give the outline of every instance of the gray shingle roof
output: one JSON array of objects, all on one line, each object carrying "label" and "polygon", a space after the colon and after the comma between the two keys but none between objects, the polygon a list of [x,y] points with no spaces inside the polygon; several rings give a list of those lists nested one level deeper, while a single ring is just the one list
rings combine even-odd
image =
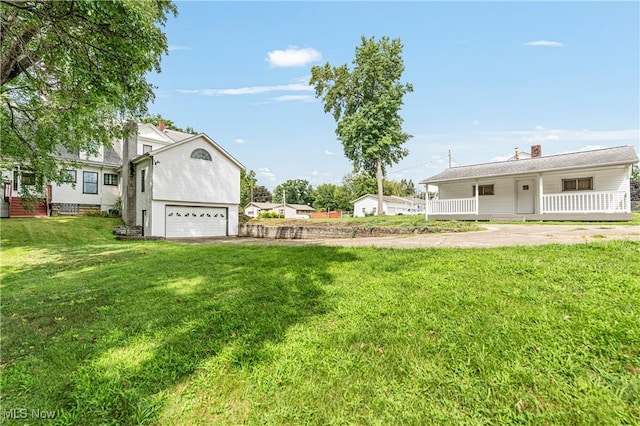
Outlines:
[{"label": "gray shingle roof", "polygon": [[632,145],[624,146],[563,154],[515,160],[455,167],[447,169],[442,172],[421,181],[420,184],[433,184],[441,182],[470,179],[535,173],[591,167],[613,165],[632,164],[637,163],[639,159]]},{"label": "gray shingle roof", "polygon": [[194,134],[191,134],[170,129],[166,129],[162,132],[165,134],[172,140],[175,142],[179,142],[180,141],[194,136]]}]

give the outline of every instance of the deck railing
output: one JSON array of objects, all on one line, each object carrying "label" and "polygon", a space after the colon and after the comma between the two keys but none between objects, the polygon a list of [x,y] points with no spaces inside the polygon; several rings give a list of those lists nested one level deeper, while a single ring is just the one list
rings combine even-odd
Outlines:
[{"label": "deck railing", "polygon": [[627,211],[626,194],[624,191],[586,191],[582,192],[578,192],[555,194],[544,194],[542,198],[542,213],[623,213]]},{"label": "deck railing", "polygon": [[4,185],[4,193],[3,195],[4,201],[9,202],[12,196],[12,182],[5,182]]},{"label": "deck railing", "polygon": [[476,198],[463,198],[461,199],[449,199],[431,200],[427,201],[427,214],[477,214],[476,205]]}]

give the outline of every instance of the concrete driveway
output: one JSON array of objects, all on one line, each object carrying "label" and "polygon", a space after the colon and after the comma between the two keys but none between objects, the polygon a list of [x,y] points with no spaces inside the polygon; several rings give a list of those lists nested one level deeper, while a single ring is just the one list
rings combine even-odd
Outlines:
[{"label": "concrete driveway", "polygon": [[485,230],[472,232],[399,235],[380,237],[337,238],[327,239],[303,239],[295,240],[235,237],[203,239],[175,240],[193,244],[203,243],[258,244],[291,245],[315,245],[357,247],[416,248],[437,247],[453,247],[472,248],[553,244],[575,244],[600,241],[619,240],[640,241],[640,226],[622,225],[588,225],[560,225],[526,224],[520,225],[508,224],[482,224]]},{"label": "concrete driveway", "polygon": [[322,245],[387,247],[404,248],[439,247],[465,247],[470,248],[533,245],[538,245],[555,243],[564,244],[573,244],[598,241],[617,240],[629,240],[640,241],[640,226],[618,225],[530,225],[513,225],[487,224],[484,231],[457,233],[444,233],[424,234],[405,236],[355,238],[342,241],[322,240]]}]

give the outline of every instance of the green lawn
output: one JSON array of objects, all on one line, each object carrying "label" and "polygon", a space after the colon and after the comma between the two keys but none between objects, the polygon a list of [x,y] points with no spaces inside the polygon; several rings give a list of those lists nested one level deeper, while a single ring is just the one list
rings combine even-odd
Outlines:
[{"label": "green lawn", "polygon": [[575,245],[484,249],[390,249],[238,244],[192,245],[161,241],[117,242],[109,234],[116,221],[102,218],[51,218],[1,220],[2,416],[25,413],[31,424],[43,424],[34,411],[55,412],[57,424],[110,424],[457,424],[639,424],[640,416],[640,243],[615,241]]}]

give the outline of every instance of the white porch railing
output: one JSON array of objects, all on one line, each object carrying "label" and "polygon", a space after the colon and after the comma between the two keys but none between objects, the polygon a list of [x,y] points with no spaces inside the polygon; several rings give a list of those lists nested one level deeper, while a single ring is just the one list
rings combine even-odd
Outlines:
[{"label": "white porch railing", "polygon": [[451,199],[429,200],[426,206],[427,214],[477,214],[476,205],[476,198],[463,198],[461,199]]},{"label": "white porch railing", "polygon": [[601,212],[608,213],[623,213],[627,212],[626,193],[623,191],[585,191],[583,192],[578,192],[555,194],[544,194],[542,197],[542,213],[597,213]]}]

